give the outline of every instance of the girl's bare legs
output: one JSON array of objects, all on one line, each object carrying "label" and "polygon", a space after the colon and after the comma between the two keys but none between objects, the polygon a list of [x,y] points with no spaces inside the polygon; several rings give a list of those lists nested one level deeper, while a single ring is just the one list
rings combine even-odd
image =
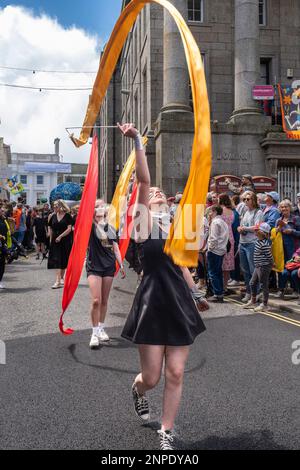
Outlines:
[{"label": "girl's bare legs", "polygon": [[65,272],[65,270],[63,269],[58,269],[56,272],[56,282],[57,284],[61,284],[61,280],[63,280]]},{"label": "girl's bare legs", "polygon": [[139,350],[141,369],[141,373],[136,376],[135,382],[139,395],[144,395],[145,392],[155,387],[160,380],[163,363],[164,356],[165,352],[165,346],[152,345],[139,345]]},{"label": "girl's bare legs", "polygon": [[184,370],[189,353],[189,346],[176,347],[166,346],[165,359],[165,384],[163,402],[162,431],[173,429],[175,420],[180,403],[182,393]]},{"label": "girl's bare legs", "polygon": [[92,324],[94,328],[98,327],[99,321],[100,321],[101,305],[101,298],[102,282],[102,278],[97,276],[91,275],[89,276],[88,277],[88,282],[92,298],[91,315]]},{"label": "girl's bare legs", "polygon": [[108,303],[109,296],[113,281],[113,277],[105,277],[103,278],[102,279],[102,293],[101,297],[100,314],[100,323],[104,324],[105,320],[107,311]]}]

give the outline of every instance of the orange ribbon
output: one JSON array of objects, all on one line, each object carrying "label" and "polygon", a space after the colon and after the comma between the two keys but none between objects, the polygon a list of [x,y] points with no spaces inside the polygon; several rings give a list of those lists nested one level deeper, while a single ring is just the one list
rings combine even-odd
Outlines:
[{"label": "orange ribbon", "polygon": [[204,208],[208,187],[211,168],[211,142],[210,113],[204,69],[199,48],[190,30],[178,10],[169,2],[165,0],[132,0],[122,12],[115,26],[111,36],[105,48],[101,61],[79,139],[72,137],[73,142],[79,147],[87,142],[90,134],[89,127],[94,125],[126,38],[142,8],[148,3],[156,3],[168,10],[178,27],[182,39],[190,77],[193,98],[194,112],[194,123],[195,133],[192,151],[192,156],[189,177],[180,204],[180,209],[171,227],[169,237],[165,245],[165,252],[170,255],[175,263],[182,266],[196,266],[198,262],[198,252],[202,227]]}]

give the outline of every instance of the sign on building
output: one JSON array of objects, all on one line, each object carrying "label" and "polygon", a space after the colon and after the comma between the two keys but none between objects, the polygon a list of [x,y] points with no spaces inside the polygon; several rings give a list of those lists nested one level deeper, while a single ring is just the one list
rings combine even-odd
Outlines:
[{"label": "sign on building", "polygon": [[51,173],[72,173],[72,168],[70,163],[53,163],[33,162],[25,162],[24,167],[24,171],[27,172],[31,172],[38,173],[42,172]]},{"label": "sign on building", "polygon": [[252,91],[253,99],[256,100],[263,100],[261,101],[268,100],[274,100],[275,96],[274,87],[271,85],[258,85],[254,86]]}]

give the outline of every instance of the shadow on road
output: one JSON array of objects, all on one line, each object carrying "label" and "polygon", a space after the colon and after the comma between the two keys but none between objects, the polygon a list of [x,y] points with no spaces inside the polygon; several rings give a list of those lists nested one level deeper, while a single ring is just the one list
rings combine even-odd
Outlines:
[{"label": "shadow on road", "polygon": [[136,292],[132,291],[125,290],[119,287],[114,287],[113,290],[115,290],[121,293],[127,294],[131,296],[135,295],[135,293]]},{"label": "shadow on road", "polygon": [[[76,352],[77,346],[76,344],[71,344],[68,349],[73,359],[79,364],[93,368],[114,372],[120,372],[126,374],[131,374],[137,375],[139,372],[139,370],[126,369],[122,368],[118,368],[107,366],[97,364],[93,364],[80,359],[79,358]],[[124,341],[115,338],[111,338],[118,344],[111,343],[113,344],[100,345],[98,349],[100,352],[104,348],[123,349],[127,349],[135,347],[130,344],[128,344]]]},{"label": "shadow on road", "polygon": [[29,287],[27,288],[6,288],[1,292],[4,294],[12,294],[10,293],[19,294],[23,294],[29,292],[37,291],[41,291],[42,289],[42,287],[39,288],[35,287]]},{"label": "shadow on road", "polygon": [[180,441],[180,446],[181,450],[288,450],[287,448],[278,444],[274,439],[273,434],[268,430],[260,430],[262,431],[246,432],[233,436],[224,437],[210,436],[203,440],[195,442],[188,442]]}]

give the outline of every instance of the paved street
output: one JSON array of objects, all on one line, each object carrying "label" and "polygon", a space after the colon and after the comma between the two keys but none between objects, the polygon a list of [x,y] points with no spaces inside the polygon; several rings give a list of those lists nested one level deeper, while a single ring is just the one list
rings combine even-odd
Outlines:
[{"label": "paved street", "polygon": [[[52,291],[53,274],[32,257],[9,266],[4,279],[8,289],[0,293],[1,304],[0,323],[1,339],[6,341],[8,365],[0,366],[0,449],[158,449],[156,432],[160,416],[162,382],[149,396],[151,401],[152,420],[148,427],[141,427],[134,414],[129,390],[133,379],[139,368],[136,348],[120,338],[120,331],[130,307],[135,289],[135,276],[130,274],[125,281],[117,279],[112,290],[108,321],[108,331],[113,340],[96,351],[89,351],[88,344],[90,335],[89,312],[89,294],[84,276],[66,318],[65,324],[75,329],[74,336],[62,337],[57,328],[62,291]],[[184,449],[299,449],[300,435],[299,417],[300,403],[299,392],[300,366],[293,365],[291,359],[293,341],[300,340],[300,323],[289,323],[288,318],[273,317],[242,310],[238,304],[228,303],[215,306],[204,316],[207,329],[197,340],[192,348],[185,375],[184,397],[177,421],[177,431]]]}]

